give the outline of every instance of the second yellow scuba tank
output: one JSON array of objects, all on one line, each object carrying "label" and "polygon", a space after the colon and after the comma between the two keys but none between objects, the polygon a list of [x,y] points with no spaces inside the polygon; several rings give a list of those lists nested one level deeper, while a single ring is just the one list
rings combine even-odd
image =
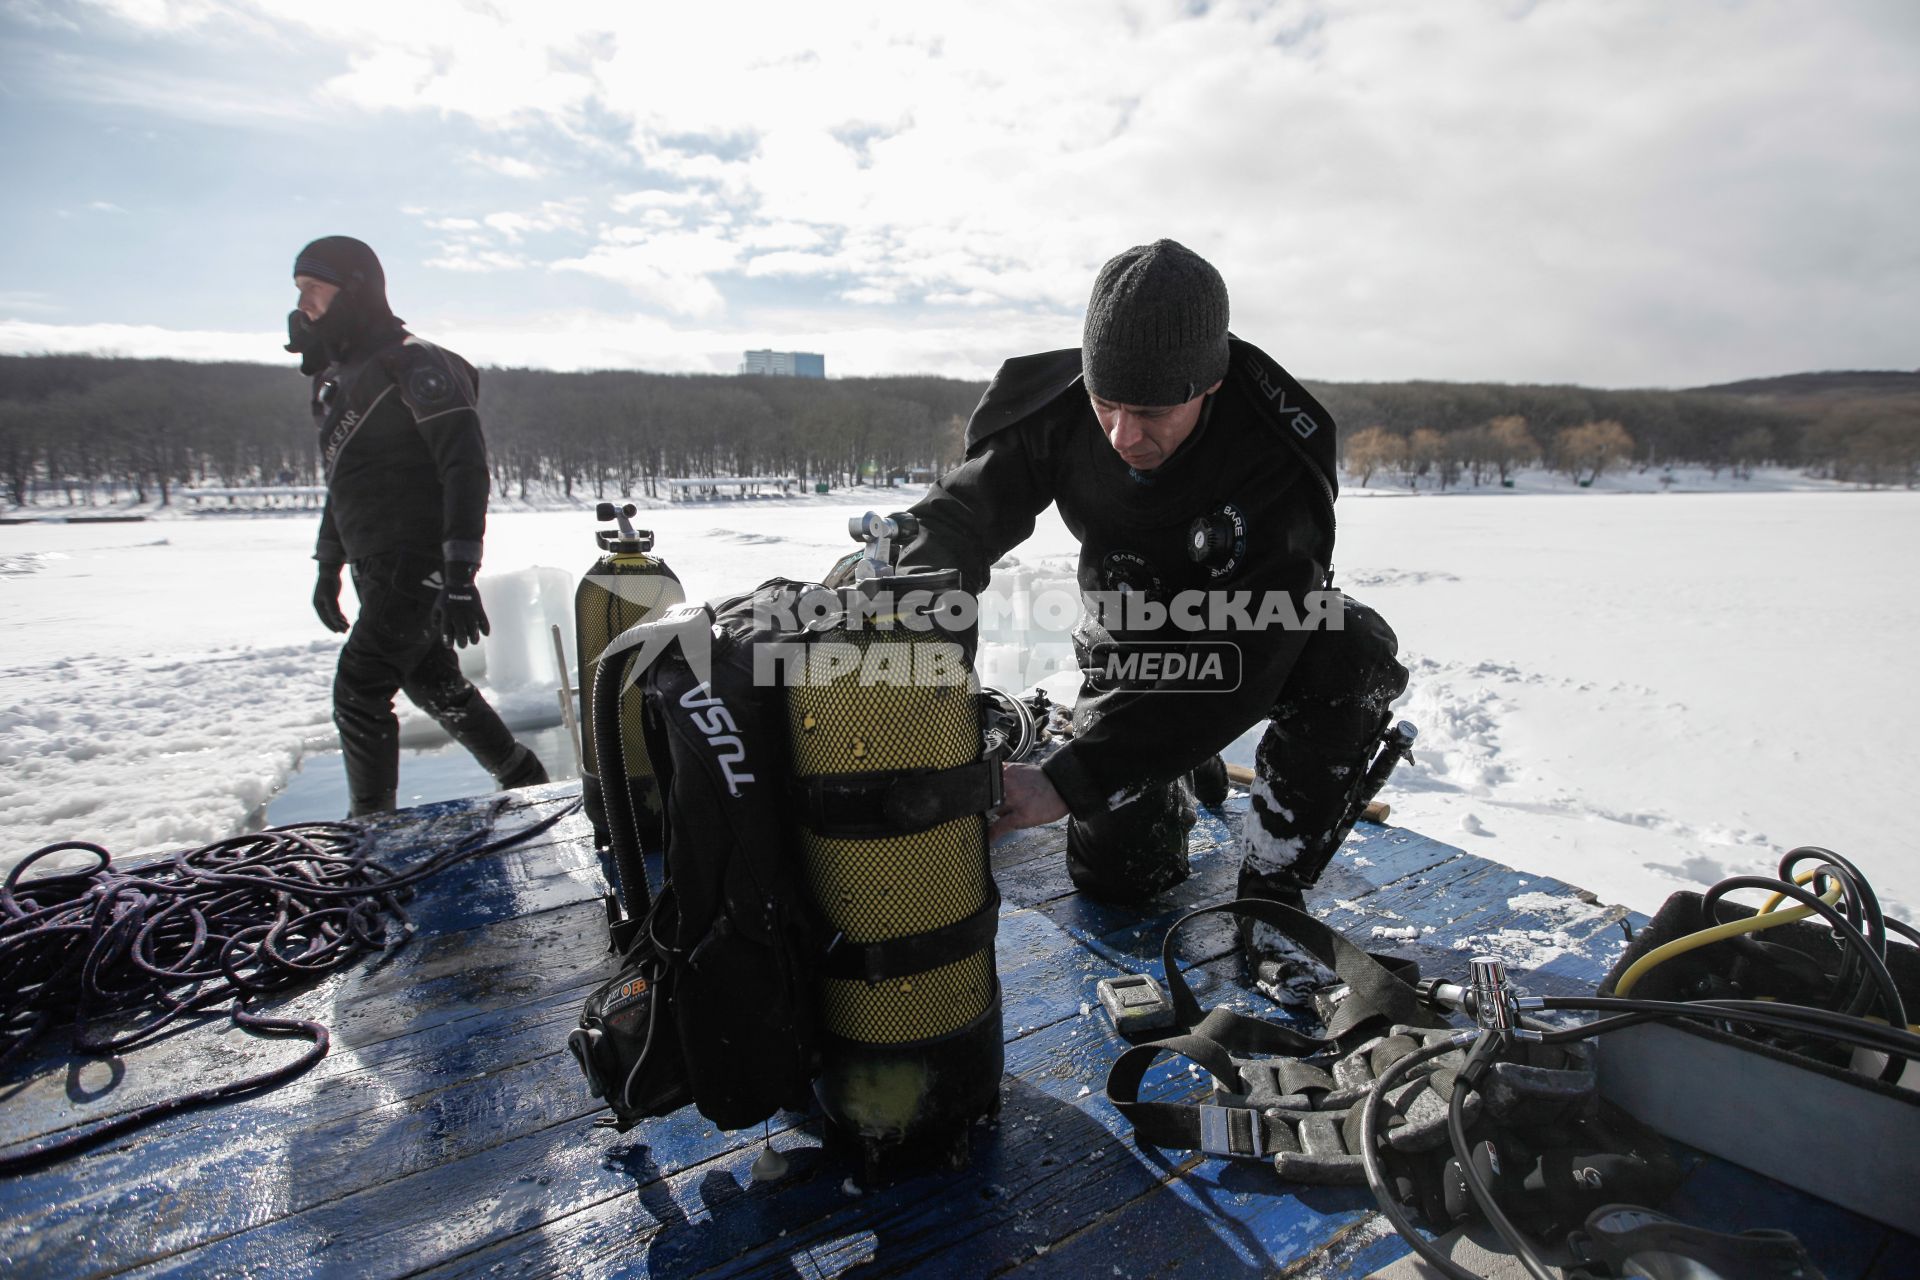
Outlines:
[{"label": "second yellow scuba tank", "polygon": [[612,893],[607,902],[609,925],[618,948],[634,925],[632,905],[621,889],[639,869],[614,866],[603,787],[622,783],[628,792],[641,846],[655,850],[661,842],[662,811],[652,765],[641,729],[642,690],[636,686],[622,696],[620,722],[621,778],[606,778],[598,763],[592,694],[600,656],[613,638],[686,599],[680,581],[665,562],[652,554],[653,533],[635,529],[629,521],[638,511],[632,504],[599,503],[595,512],[600,522],[615,521],[616,528],[595,531],[602,554],[583,576],[574,599],[579,680],[582,780],[585,806]]}]

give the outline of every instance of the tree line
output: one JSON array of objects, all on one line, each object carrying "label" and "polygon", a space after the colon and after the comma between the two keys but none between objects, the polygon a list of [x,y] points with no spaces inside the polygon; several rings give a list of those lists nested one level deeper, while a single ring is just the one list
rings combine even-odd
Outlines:
[{"label": "tree line", "polygon": [[1845,482],[1912,487],[1920,483],[1920,373],[1802,374],[1694,391],[1604,390],[1570,386],[1432,383],[1309,385],[1343,428],[1343,466],[1356,477],[1386,472],[1403,482],[1446,486],[1509,479],[1516,470],[1541,465],[1589,482],[1604,472],[1627,466],[1642,470],[1687,465],[1744,475],[1761,465],[1789,466]]},{"label": "tree line", "polygon": [[[1363,483],[1382,473],[1409,484],[1493,483],[1531,466],[1551,466],[1586,481],[1613,468],[1687,464],[1739,471],[1763,464],[1797,466],[1849,482],[1920,485],[1920,374],[1812,375],[1696,391],[1606,391],[1579,387],[1433,383],[1307,383],[1342,428],[1343,465]],[[781,475],[834,484],[949,468],[962,458],[964,423],[985,384],[930,376],[820,380],[751,376],[699,376],[620,371],[573,373],[489,367],[481,373],[481,405],[497,493],[516,496],[661,497],[666,477]],[[61,355],[0,357],[0,491],[10,504],[87,504],[126,496],[165,504],[178,488],[321,483],[305,380],[285,366]]]}]

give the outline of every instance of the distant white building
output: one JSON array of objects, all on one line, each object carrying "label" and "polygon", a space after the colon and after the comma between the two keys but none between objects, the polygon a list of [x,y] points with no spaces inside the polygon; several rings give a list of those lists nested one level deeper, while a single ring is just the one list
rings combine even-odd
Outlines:
[{"label": "distant white building", "polygon": [[825,379],[824,354],[815,353],[760,350],[745,352],[739,372],[745,374]]}]

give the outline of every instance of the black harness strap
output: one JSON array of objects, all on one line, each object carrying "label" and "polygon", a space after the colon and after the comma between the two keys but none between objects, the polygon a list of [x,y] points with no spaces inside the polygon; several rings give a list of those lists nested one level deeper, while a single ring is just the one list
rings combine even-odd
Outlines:
[{"label": "black harness strap", "polygon": [[820,962],[820,971],[828,977],[863,980],[870,984],[908,976],[956,962],[994,945],[1001,899],[996,886],[985,904],[978,911],[946,926],[889,940],[865,944],[853,943],[840,934],[830,943]]},{"label": "black harness strap", "polygon": [[[1242,1051],[1302,1055],[1314,1051],[1288,1047],[1302,1040],[1324,1049],[1348,1037],[1355,1029],[1376,1019],[1417,1027],[1446,1025],[1421,1004],[1413,988],[1372,956],[1312,916],[1278,902],[1255,898],[1244,898],[1192,911],[1174,923],[1162,945],[1162,964],[1177,1023]],[[1351,993],[1341,1001],[1322,1038],[1317,1041],[1266,1021],[1220,1009],[1204,1014],[1174,960],[1174,939],[1180,929],[1195,919],[1214,914],[1229,914],[1270,924],[1300,944],[1343,982]]]},{"label": "black harness strap", "polygon": [[789,791],[801,822],[819,836],[837,839],[870,839],[915,833],[965,816],[983,814],[998,807],[1002,800],[1000,757],[996,751],[977,761],[945,769],[922,769],[835,775],[818,775],[793,781]]}]

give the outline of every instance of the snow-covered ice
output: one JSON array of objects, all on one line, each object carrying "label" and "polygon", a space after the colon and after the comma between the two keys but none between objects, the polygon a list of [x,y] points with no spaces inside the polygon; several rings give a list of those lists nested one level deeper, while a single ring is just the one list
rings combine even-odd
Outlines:
[{"label": "snow-covered ice", "polygon": [[[1904,807],[1913,760],[1900,720],[1920,691],[1911,645],[1920,617],[1905,558],[1920,541],[1920,493],[1835,491],[1779,482],[1775,492],[1449,496],[1362,494],[1342,503],[1338,580],[1394,624],[1414,679],[1398,710],[1421,728],[1415,762],[1388,785],[1395,823],[1649,911],[1673,888],[1766,869],[1794,844],[1826,844],[1860,863],[1902,917],[1920,907],[1920,869]],[[284,782],[303,754],[331,745],[327,691],[338,640],[321,631],[310,610],[312,518],[177,518],[136,525],[0,526],[0,866],[52,839],[93,839],[121,852],[213,838],[236,831]],[[556,713],[549,624],[567,626],[573,577],[594,559],[591,511],[494,511],[481,583],[496,634],[466,663],[517,722],[546,722]],[[846,517],[909,504],[914,489],[659,508],[641,514],[694,599],[744,589],[770,576],[817,577],[847,548]],[[991,683],[1045,683],[1064,698],[1075,684],[1064,629],[1053,617],[988,632],[981,663]],[[1074,543],[1052,511],[995,581],[1070,585]],[[411,741],[436,731],[401,702]],[[1247,734],[1228,758],[1250,764],[1257,733]]]}]

